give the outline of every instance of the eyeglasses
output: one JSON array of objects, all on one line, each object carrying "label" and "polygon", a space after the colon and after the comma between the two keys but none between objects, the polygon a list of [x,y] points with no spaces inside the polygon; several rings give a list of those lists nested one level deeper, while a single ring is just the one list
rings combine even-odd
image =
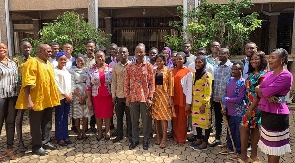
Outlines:
[{"label": "eyeglasses", "polygon": [[43,50],[47,53],[52,53],[52,51]]}]

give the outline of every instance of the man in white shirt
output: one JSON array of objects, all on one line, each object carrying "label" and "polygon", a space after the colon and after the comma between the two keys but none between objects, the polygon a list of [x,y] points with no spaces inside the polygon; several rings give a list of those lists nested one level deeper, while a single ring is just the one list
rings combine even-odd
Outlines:
[{"label": "man in white shirt", "polygon": [[63,46],[63,52],[67,53],[66,54],[67,60],[66,66],[65,66],[67,70],[71,69],[72,66],[75,61],[75,59],[72,55],[73,50],[73,46],[71,44],[67,43],[64,45]]}]

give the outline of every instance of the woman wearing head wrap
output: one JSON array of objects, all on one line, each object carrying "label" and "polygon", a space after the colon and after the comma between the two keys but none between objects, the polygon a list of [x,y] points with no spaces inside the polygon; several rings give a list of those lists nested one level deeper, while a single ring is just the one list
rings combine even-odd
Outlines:
[{"label": "woman wearing head wrap", "polygon": [[68,116],[70,109],[70,104],[73,98],[72,93],[71,79],[71,75],[67,70],[65,67],[67,62],[66,54],[64,52],[60,52],[56,54],[56,59],[58,63],[58,64],[54,70],[55,79],[59,93],[61,105],[55,107],[55,136],[58,144],[62,146],[66,146],[67,144],[71,144],[71,141],[67,138],[69,138],[68,133]]},{"label": "woman wearing head wrap", "polygon": [[[211,119],[210,100],[212,89],[212,77],[211,73],[207,72],[206,69],[206,57],[202,55],[196,57],[195,63],[195,67],[196,71],[194,75],[193,83],[193,87],[192,91],[193,95],[192,106],[192,126],[197,128],[196,129],[197,133],[197,137],[196,141],[191,144],[191,148],[195,150],[199,150],[206,149],[207,147],[208,140],[210,135]],[[205,129],[205,136],[203,140],[202,138],[202,130]]]},{"label": "woman wearing head wrap", "polygon": [[172,53],[170,48],[168,47],[164,47],[162,51],[162,53],[166,58],[166,64],[167,68],[171,69],[172,68],[174,67],[172,60],[171,53]]}]

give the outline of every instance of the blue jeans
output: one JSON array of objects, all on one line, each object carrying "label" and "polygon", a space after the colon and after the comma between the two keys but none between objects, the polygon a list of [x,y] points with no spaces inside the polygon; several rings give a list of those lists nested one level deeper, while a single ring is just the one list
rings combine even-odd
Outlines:
[{"label": "blue jeans", "polygon": [[[240,131],[239,129],[242,118],[243,117],[231,116],[227,115],[227,120],[228,118],[229,125],[231,132],[232,137],[236,148],[236,152],[240,154],[241,152],[241,146],[240,135]],[[227,136],[226,138],[227,142],[227,146],[229,149],[233,149],[233,146],[228,132],[227,131]]]},{"label": "blue jeans", "polygon": [[55,136],[57,141],[66,140],[67,140],[69,136],[68,135],[68,116],[70,108],[70,103],[66,103],[64,98],[61,100],[60,101],[61,105],[55,107]]}]

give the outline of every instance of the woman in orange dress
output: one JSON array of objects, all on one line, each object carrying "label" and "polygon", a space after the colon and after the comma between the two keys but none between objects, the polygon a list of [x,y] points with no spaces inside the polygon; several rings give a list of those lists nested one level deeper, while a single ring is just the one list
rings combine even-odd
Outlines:
[{"label": "woman in orange dress", "polygon": [[[151,115],[154,120],[156,135],[156,140],[155,144],[160,146],[160,148],[165,148],[166,146],[167,134],[168,133],[164,131],[167,131],[168,121],[172,119],[173,94],[174,92],[173,86],[174,82],[173,80],[172,71],[167,68],[164,64],[166,63],[166,59],[164,55],[160,54],[155,57],[156,61],[157,68],[155,69],[154,69],[156,90],[154,94],[154,104],[152,107],[151,111]],[[163,131],[161,135],[160,131]]]},{"label": "woman in orange dress", "polygon": [[192,81],[193,75],[191,71],[183,65],[186,63],[186,58],[185,53],[181,52],[178,52],[176,56],[176,66],[173,70],[174,82],[174,99],[173,97],[174,106],[176,117],[173,117],[173,123],[174,139],[175,141],[179,146],[183,146],[186,141],[187,137],[187,126],[184,124],[187,124],[187,115],[191,114],[192,92]]}]

